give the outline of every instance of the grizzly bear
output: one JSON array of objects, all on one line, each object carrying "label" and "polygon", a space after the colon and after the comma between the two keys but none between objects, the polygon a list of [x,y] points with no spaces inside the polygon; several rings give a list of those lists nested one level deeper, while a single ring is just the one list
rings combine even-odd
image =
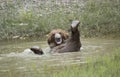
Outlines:
[{"label": "grizzly bear", "polygon": [[[78,27],[80,23],[78,20],[74,20],[74,22],[73,20],[70,28],[71,28],[70,32],[71,30],[71,35],[66,41],[64,44],[59,44],[61,45],[56,46],[49,51],[52,53],[57,53],[55,52],[59,53],[70,52],[74,52],[79,51],[81,47],[80,34],[78,28]],[[42,48],[36,47],[32,47],[31,49],[35,54],[40,53],[44,54],[41,52],[44,52],[40,49]]]},{"label": "grizzly bear", "polygon": [[64,43],[65,43],[66,39],[67,40],[69,36],[68,32],[65,31],[61,29],[55,29],[51,31],[47,36],[48,36],[48,41],[47,39],[48,44],[51,49],[55,47]]}]

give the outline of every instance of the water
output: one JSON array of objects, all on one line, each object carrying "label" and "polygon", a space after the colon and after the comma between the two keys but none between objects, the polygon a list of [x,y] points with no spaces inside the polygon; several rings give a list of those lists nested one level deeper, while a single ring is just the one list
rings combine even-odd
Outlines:
[{"label": "water", "polygon": [[[112,49],[120,46],[120,42],[119,40],[115,40],[99,39],[82,39],[82,47],[81,51],[77,52],[67,53],[58,53],[52,54],[48,53],[49,49],[47,44],[46,41],[39,41],[21,42],[17,41],[1,42],[0,47],[0,77],[41,77],[39,76],[44,77],[48,76],[52,73],[57,72],[62,69],[65,67],[63,66],[76,65],[85,64],[86,62],[86,58],[98,56],[107,53],[112,52]],[[45,55],[35,55],[34,53],[30,52],[28,48],[33,47],[31,46],[38,45],[42,47],[45,53]]]}]

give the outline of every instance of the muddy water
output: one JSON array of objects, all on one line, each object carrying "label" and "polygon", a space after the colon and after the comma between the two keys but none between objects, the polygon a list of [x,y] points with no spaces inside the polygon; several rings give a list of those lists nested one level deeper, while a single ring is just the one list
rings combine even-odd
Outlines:
[{"label": "muddy water", "polygon": [[[116,40],[98,39],[82,39],[82,46],[81,51],[77,52],[69,53],[58,53],[52,54],[48,53],[49,49],[47,43],[44,41],[35,41],[25,42],[13,41],[5,42],[7,41],[1,42],[0,47],[0,77],[42,77],[47,76],[49,77],[49,74],[53,73],[58,71],[65,66],[76,64],[78,65],[86,63],[86,57],[91,57],[96,56],[100,54],[102,55],[103,54],[111,52],[113,48],[118,48],[120,45],[120,40]],[[26,49],[34,45],[38,45],[42,47],[45,53],[45,55],[39,56],[41,55],[36,55],[30,52],[27,52],[30,50]]]}]

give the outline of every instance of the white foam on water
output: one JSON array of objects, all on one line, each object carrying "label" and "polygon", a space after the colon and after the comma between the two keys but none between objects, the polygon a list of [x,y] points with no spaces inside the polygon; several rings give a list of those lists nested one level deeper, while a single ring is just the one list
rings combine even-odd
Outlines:
[{"label": "white foam on water", "polygon": [[2,60],[2,57],[0,57],[0,60]]},{"label": "white foam on water", "polygon": [[26,49],[22,52],[18,53],[12,52],[8,54],[1,54],[2,57],[20,57],[24,58],[25,57],[42,57],[39,55],[37,55],[33,53],[30,49]]},{"label": "white foam on water", "polygon": [[41,57],[45,56],[49,57],[50,52],[49,54],[50,48],[48,47],[44,49],[43,48],[44,54],[42,55],[38,55],[36,54],[32,51],[30,49],[26,49],[22,52],[18,53],[17,52],[13,52],[6,54],[0,54],[0,60],[4,57],[22,57],[23,58],[28,57],[32,57],[30,58],[35,57]]},{"label": "white foam on water", "polygon": [[85,48],[81,47],[80,50],[83,50]]}]

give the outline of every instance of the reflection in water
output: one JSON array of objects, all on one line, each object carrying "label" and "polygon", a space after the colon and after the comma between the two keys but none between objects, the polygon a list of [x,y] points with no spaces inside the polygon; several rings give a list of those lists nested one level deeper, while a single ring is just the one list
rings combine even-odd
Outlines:
[{"label": "reflection in water", "polygon": [[[89,39],[91,40],[83,40],[82,43],[82,47],[81,51],[77,52],[67,53],[56,53],[52,54],[48,53],[50,49],[45,47],[48,47],[46,42],[28,42],[13,44],[7,44],[7,43],[1,46],[0,47],[0,52],[2,49],[2,53],[0,55],[0,76],[3,77],[10,77],[11,74],[15,76],[18,77],[18,76],[21,77],[25,75],[25,77],[29,77],[33,76],[34,77],[38,76],[39,73],[41,76],[45,74],[48,74],[48,77],[49,77],[49,73],[52,71],[56,71],[61,69],[62,67],[63,66],[75,64],[78,65],[86,63],[86,57],[92,57],[101,53],[110,52],[111,48],[115,48],[120,46],[120,44],[119,40],[95,40],[97,41],[93,40]],[[42,47],[45,53],[44,55],[36,55],[29,50],[30,49],[26,49],[27,48],[32,47],[30,46],[36,45],[34,44],[40,45],[42,44],[41,48]],[[51,69],[45,69],[49,67]],[[25,49],[27,50],[22,51],[23,49]],[[17,50],[16,52],[11,52],[14,51]],[[19,51],[18,53],[18,49],[19,47]],[[7,52],[8,50],[8,53],[6,53]],[[21,53],[20,51],[21,50]],[[5,53],[4,52],[5,50]]]}]

